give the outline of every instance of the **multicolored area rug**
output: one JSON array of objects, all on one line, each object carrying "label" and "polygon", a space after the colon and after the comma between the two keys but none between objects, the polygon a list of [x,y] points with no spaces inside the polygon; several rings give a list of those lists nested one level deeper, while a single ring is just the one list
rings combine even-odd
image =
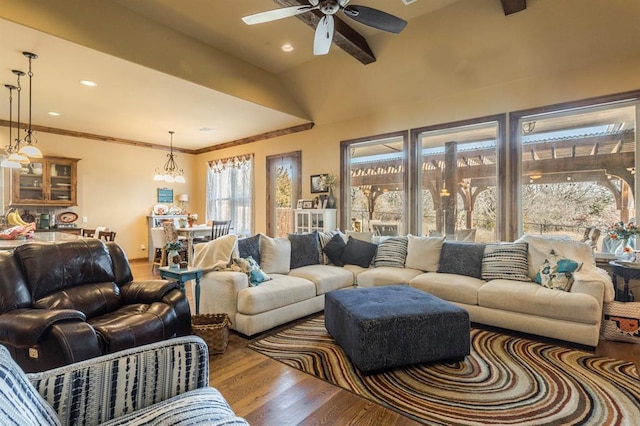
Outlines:
[{"label": "multicolored area rug", "polygon": [[636,367],[633,363],[596,356],[588,352],[560,347],[479,329],[471,329],[472,352],[464,361],[449,363],[439,362],[395,370],[365,377],[356,369],[325,329],[323,317],[319,317],[252,343],[250,347],[260,353],[388,407],[420,422],[428,424],[456,424],[460,425],[499,424],[538,425],[545,424],[636,425],[640,420],[640,381]]}]

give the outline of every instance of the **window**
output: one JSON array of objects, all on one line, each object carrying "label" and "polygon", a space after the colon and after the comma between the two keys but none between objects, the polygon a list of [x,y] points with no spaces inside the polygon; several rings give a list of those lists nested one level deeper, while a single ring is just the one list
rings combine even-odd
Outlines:
[{"label": "window", "polygon": [[341,218],[342,227],[346,230],[367,232],[371,231],[378,235],[401,235],[407,233],[407,176],[405,172],[407,159],[407,132],[400,132],[362,139],[342,142],[342,163],[344,168],[341,190],[342,203]]},{"label": "window", "polygon": [[[607,226],[614,222],[635,220],[636,212],[635,182],[636,126],[638,111],[636,100],[613,99],[613,102],[594,102],[590,105],[559,108],[551,112],[547,109],[539,111],[532,110],[522,113],[514,113],[512,119],[516,126],[515,138],[520,150],[519,174],[521,179],[519,222],[519,234],[557,234],[574,239],[581,239],[587,228],[595,227],[605,234]],[[601,242],[595,247],[600,250]]]},{"label": "window", "polygon": [[501,115],[411,130],[416,156],[417,171],[416,175],[417,201],[417,233],[421,235],[446,236],[448,240],[495,242],[498,238],[498,193],[499,147],[504,146],[504,127],[505,117]]},{"label": "window", "polygon": [[253,153],[243,156],[228,158],[209,162],[207,186],[207,194],[206,215],[207,221],[214,220],[232,220],[232,228],[237,235],[253,235],[253,204],[254,162]]}]

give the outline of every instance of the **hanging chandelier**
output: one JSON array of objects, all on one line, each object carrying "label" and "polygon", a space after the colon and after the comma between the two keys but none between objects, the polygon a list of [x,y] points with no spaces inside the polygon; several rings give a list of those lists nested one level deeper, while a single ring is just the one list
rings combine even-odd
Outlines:
[{"label": "hanging chandelier", "polygon": [[[17,76],[17,86],[6,84],[5,87],[9,89],[9,108],[10,112],[9,129],[9,144],[5,149],[7,156],[0,164],[1,167],[8,168],[19,168],[26,164],[30,163],[29,157],[36,158],[42,158],[42,153],[34,144],[34,137],[32,127],[32,79],[33,75],[32,68],[32,60],[37,58],[37,55],[30,52],[23,52],[23,55],[29,59],[29,121],[24,140],[20,138],[20,132],[21,126],[20,122],[21,100],[21,92],[22,88],[20,80],[25,73],[19,70],[12,70],[12,73]],[[16,125],[17,131],[17,135],[14,141],[12,132],[13,126],[13,91],[17,90],[17,121]]]},{"label": "hanging chandelier", "polygon": [[169,183],[175,182],[180,183],[186,183],[185,179],[183,175],[184,174],[183,169],[179,168],[175,160],[175,156],[173,153],[173,137],[174,131],[169,131],[171,139],[170,144],[170,153],[166,155],[168,158],[163,168],[156,168],[155,172],[154,181],[163,181]]}]

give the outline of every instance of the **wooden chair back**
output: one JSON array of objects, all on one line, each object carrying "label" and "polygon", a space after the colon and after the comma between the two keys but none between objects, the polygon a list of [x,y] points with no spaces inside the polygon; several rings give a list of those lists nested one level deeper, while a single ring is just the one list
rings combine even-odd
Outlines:
[{"label": "wooden chair back", "polygon": [[231,220],[219,221],[213,220],[212,223],[211,240],[221,237],[225,235],[229,234],[231,226]]},{"label": "wooden chair back", "polygon": [[94,229],[85,229],[83,228],[81,232],[81,235],[82,237],[93,238],[95,235],[96,230]]},{"label": "wooden chair back", "polygon": [[98,238],[107,242],[114,241],[116,236],[116,232],[112,231],[100,231],[98,234]]}]

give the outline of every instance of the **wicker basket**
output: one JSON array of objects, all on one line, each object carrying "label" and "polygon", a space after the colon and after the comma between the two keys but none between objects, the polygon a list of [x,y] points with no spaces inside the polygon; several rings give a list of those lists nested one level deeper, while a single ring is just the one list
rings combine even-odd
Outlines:
[{"label": "wicker basket", "polygon": [[202,338],[206,342],[210,354],[218,353],[224,353],[228,345],[229,329],[231,321],[227,314],[200,314],[192,316],[192,333]]}]

